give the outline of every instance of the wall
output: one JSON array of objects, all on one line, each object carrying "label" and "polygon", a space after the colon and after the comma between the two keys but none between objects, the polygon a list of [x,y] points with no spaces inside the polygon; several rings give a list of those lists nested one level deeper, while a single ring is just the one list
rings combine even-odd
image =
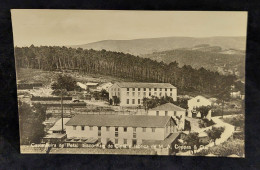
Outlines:
[{"label": "wall", "polygon": [[[83,131],[81,130],[81,126],[77,126],[75,131],[74,129],[73,131],[73,126],[66,126],[66,130],[67,136],[68,138],[72,137],[83,138],[81,137],[88,138],[92,137],[95,138],[101,138],[101,142],[105,144],[106,144],[108,137],[114,144],[115,142],[115,127],[110,127],[108,132],[107,130],[106,132],[106,127],[101,127],[101,137],[98,137],[98,128],[97,126],[93,126],[93,130],[92,130],[87,126],[85,126],[85,130]],[[164,140],[165,138],[164,132],[164,128],[157,128],[156,127],[155,132],[152,132],[152,128],[146,128],[146,132],[143,132],[143,128],[139,127],[137,128],[136,129],[136,134],[137,144],[141,144],[143,139],[144,140]],[[118,144],[123,145],[124,143],[124,139],[127,139],[127,145],[132,145],[133,133],[133,128],[128,126],[127,131],[128,132],[124,132],[124,128],[119,126],[118,131]]]},{"label": "wall", "polygon": [[[145,88],[147,90],[145,92],[143,87],[142,89],[141,87],[139,92],[138,89],[139,88],[134,88],[134,91],[133,88],[121,88],[120,95],[120,99],[121,101],[120,106],[134,106],[143,105],[143,98],[151,96],[155,96],[159,97],[166,96],[166,95],[172,97],[175,102],[177,99],[177,89],[173,87],[171,92],[169,88],[165,92],[165,88],[162,88],[161,92],[160,89],[161,88],[157,88],[156,92],[154,88],[153,89],[152,87],[150,92],[149,88]],[[132,103],[133,98],[135,100],[135,104]],[[129,104],[127,104],[127,99],[129,99]],[[138,98],[140,101],[140,103],[138,103]],[[113,85],[110,89],[114,87]],[[129,91],[126,90],[128,89]],[[112,92],[111,94],[113,94]]]},{"label": "wall", "polygon": [[[172,116],[174,119],[175,120],[176,120],[177,125],[180,130],[183,129],[184,129],[185,117],[185,111],[176,111],[176,115],[175,117],[174,111],[168,111],[168,116]],[[157,111],[155,110],[149,110],[148,113],[148,115],[152,116],[156,116],[157,115]],[[160,110],[159,112],[159,116],[165,116],[165,111]],[[181,115],[182,117],[179,122],[177,118],[176,117],[176,116],[180,117]]]}]

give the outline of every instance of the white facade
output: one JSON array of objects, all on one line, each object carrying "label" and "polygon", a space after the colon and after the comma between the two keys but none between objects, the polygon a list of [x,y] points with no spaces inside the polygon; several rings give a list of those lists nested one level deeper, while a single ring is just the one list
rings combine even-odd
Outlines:
[{"label": "white facade", "polygon": [[[142,144],[143,140],[151,140],[162,141],[172,133],[177,131],[176,129],[176,125],[171,117],[166,117],[167,121],[162,122],[162,126],[158,127],[146,127],[141,122],[139,127],[121,126],[116,126],[100,125],[100,120],[86,120],[89,121],[96,121],[98,125],[97,126],[91,125],[92,126],[86,125],[75,125],[73,122],[73,126],[69,121],[66,125],[66,133],[68,138],[94,138],[99,140],[102,144],[106,144],[108,141],[112,141],[114,144],[125,145],[133,146],[134,145],[138,145]],[[123,120],[118,123],[121,125],[128,124],[128,122],[122,124]],[[149,122],[154,126],[153,122]],[[97,118],[103,115],[100,115],[95,118]],[[114,116],[113,119],[117,119]],[[141,119],[145,120],[144,117]],[[145,117],[150,117],[149,115]],[[114,120],[117,121],[119,120]],[[159,123],[154,123],[157,124]]]},{"label": "white facade", "polygon": [[77,85],[83,89],[86,90],[87,89],[87,85],[80,82],[77,82]]},{"label": "white facade", "polygon": [[[180,131],[184,130],[186,110],[177,106],[174,105],[170,103],[169,103],[162,105],[158,107],[148,110],[148,115],[153,116],[170,116],[174,119],[177,124],[177,130]],[[174,107],[169,107],[172,105]]]},{"label": "white facade", "polygon": [[192,111],[196,109],[197,107],[204,106],[211,106],[212,102],[211,104],[211,101],[206,98],[202,96],[197,96],[189,100],[188,101],[188,117],[192,117]]},{"label": "white facade", "polygon": [[[109,98],[112,99],[114,95],[115,96],[119,97],[120,101],[120,106],[126,106],[124,107],[133,106],[142,106],[143,104],[143,98],[147,97],[156,96],[160,98],[160,97],[167,96],[172,97],[175,102],[177,99],[177,88],[171,85],[166,87],[162,87],[159,83],[154,83],[153,87],[151,87],[151,83],[147,83],[147,87],[146,88],[146,83],[141,83],[143,87],[139,87],[137,86],[140,86],[139,83],[135,83],[132,84],[136,84],[137,87],[133,87],[132,88],[133,85],[129,83],[129,87],[121,86],[120,87],[120,83],[115,83],[114,85],[109,88]],[[166,83],[161,83],[162,85]]]}]

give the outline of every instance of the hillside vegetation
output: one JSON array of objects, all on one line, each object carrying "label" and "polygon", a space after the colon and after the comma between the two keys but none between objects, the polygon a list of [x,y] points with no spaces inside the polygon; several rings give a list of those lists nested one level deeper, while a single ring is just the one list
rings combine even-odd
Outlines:
[{"label": "hillside vegetation", "polygon": [[[202,66],[206,69],[213,71],[217,71],[222,74],[234,74],[243,79],[245,75],[245,54],[242,53],[244,52],[233,50],[222,50],[221,47],[216,46],[212,47],[213,46],[208,46],[207,48],[203,47],[204,48],[198,47],[172,50],[168,51],[159,52],[155,52],[151,54],[143,55],[140,57],[148,58],[160,62],[162,61],[168,64],[176,61],[180,66],[189,65],[197,69],[201,68]],[[227,54],[228,52],[233,53],[231,54]]]},{"label": "hillside vegetation", "polygon": [[236,76],[225,76],[218,73],[209,71],[203,68],[198,69],[194,69],[190,66],[186,66],[180,67],[177,62],[173,62],[166,64],[162,62],[158,62],[147,58],[142,58],[128,54],[106,51],[84,50],[80,48],[76,49],[63,47],[49,47],[45,46],[37,47],[31,46],[22,48],[16,47],[15,50],[16,68],[30,68],[46,70],[48,71],[72,69],[81,73],[96,74],[111,76],[126,79],[132,79],[133,81],[146,82],[167,82],[172,84],[178,88],[179,92],[186,92],[190,91],[194,92],[210,94],[213,96],[223,92],[223,89],[229,89],[236,79]]}]

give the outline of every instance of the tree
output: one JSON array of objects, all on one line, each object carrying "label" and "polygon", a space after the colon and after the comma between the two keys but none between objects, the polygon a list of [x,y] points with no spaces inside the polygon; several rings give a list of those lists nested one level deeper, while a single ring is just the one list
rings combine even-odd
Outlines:
[{"label": "tree", "polygon": [[231,124],[235,126],[235,131],[238,126],[243,132],[244,128],[244,122],[245,120],[244,115],[240,115],[235,117],[231,120]]},{"label": "tree", "polygon": [[62,129],[62,133],[64,133],[63,116],[63,95],[66,95],[67,93],[67,91],[71,91],[76,89],[77,87],[75,79],[70,76],[66,75],[63,75],[59,74],[56,79],[54,83],[53,83],[51,87],[53,90],[53,94],[61,96],[61,109]]},{"label": "tree", "polygon": [[223,127],[211,127],[213,128],[205,132],[208,134],[209,138],[213,140],[214,141],[214,145],[216,145],[216,139],[219,139],[220,138],[222,133],[224,132],[225,128]]},{"label": "tree", "polygon": [[41,138],[44,136],[44,125],[42,124],[45,119],[46,112],[42,109],[43,107],[39,104],[32,107],[29,104],[19,101],[18,110],[19,115],[20,137],[21,144],[28,144],[35,143],[39,143]]},{"label": "tree", "polygon": [[102,89],[101,92],[101,96],[102,100],[108,101],[109,99],[109,93],[104,89]]},{"label": "tree", "polygon": [[116,96],[113,96],[113,101],[115,105],[121,104],[120,103],[120,98]]},{"label": "tree", "polygon": [[192,132],[194,133],[190,133],[186,136],[185,136],[183,140],[184,140],[184,142],[187,146],[191,146],[193,153],[194,153],[195,148],[198,147],[199,143],[199,139],[198,134],[197,132]]},{"label": "tree", "polygon": [[196,110],[201,113],[201,118],[205,118],[210,110],[211,110],[211,106],[199,106],[201,107],[197,107]]}]

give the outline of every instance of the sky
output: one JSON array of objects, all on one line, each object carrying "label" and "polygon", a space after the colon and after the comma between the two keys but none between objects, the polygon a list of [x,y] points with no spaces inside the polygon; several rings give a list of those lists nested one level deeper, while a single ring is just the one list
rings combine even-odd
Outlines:
[{"label": "sky", "polygon": [[55,46],[78,45],[105,40],[126,40],[147,38],[170,37],[178,36],[179,37],[201,37],[224,36],[246,36],[247,24],[247,11],[237,12],[228,12],[178,11],[126,11],[104,10],[45,10],[11,9],[14,45],[20,47],[33,45],[38,46],[42,45]]}]

